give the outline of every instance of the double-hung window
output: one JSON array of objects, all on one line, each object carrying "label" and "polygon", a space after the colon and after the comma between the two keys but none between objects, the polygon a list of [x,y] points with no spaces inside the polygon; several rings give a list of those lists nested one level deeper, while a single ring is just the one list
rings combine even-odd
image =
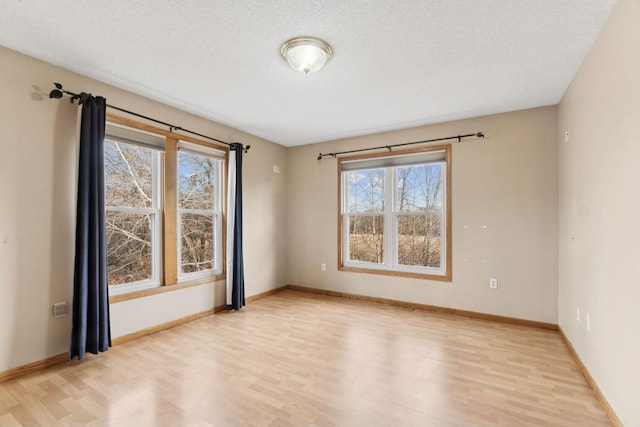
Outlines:
[{"label": "double-hung window", "polygon": [[161,285],[162,227],[161,221],[162,191],[162,167],[163,155],[162,150],[164,139],[153,135],[108,125],[104,145],[104,159],[107,253],[107,278],[111,294],[140,290]]},{"label": "double-hung window", "polygon": [[222,271],[222,217],[221,206],[222,202],[221,187],[224,153],[191,144],[180,142],[178,146],[178,208],[177,212],[179,236],[179,266],[178,273],[180,280],[191,278],[198,278]]},{"label": "double-hung window", "polygon": [[107,280],[111,296],[180,283],[199,283],[210,278],[223,278],[222,248],[223,213],[222,209],[226,152],[194,140],[184,141],[171,134],[159,134],[129,126],[107,123],[104,152],[107,255]]},{"label": "double-hung window", "polygon": [[450,146],[445,146],[380,155],[345,158],[339,158],[341,211],[339,229],[340,270],[394,275],[451,281]]}]

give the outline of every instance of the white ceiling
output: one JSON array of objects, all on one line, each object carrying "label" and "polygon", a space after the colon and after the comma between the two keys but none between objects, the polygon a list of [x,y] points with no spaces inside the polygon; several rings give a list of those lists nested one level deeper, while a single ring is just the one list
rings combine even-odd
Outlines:
[{"label": "white ceiling", "polygon": [[[43,60],[281,144],[290,146],[558,103],[609,14],[615,0],[185,0],[177,1],[157,0],[0,0],[0,44]],[[334,48],[334,57],[322,71],[306,75],[291,70],[278,53],[282,43],[295,36],[314,36],[326,40]],[[64,87],[74,92],[85,88]]]}]

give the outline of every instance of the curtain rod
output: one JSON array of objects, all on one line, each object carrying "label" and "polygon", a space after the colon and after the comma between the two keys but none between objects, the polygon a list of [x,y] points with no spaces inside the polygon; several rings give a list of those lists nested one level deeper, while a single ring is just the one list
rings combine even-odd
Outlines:
[{"label": "curtain rod", "polygon": [[[233,144],[202,134],[174,125],[137,113],[113,105],[107,104],[107,107],[144,119],[169,127],[169,132],[180,131],[188,133],[220,143],[229,146],[233,145]],[[77,94],[63,89],[62,83],[54,83],[56,89],[53,89],[48,96],[53,99],[57,99],[62,98],[64,93],[71,96],[70,101],[72,104],[77,99],[81,104],[84,98],[91,95],[84,92]],[[250,149],[250,145],[242,148],[245,153]]]},{"label": "curtain rod", "polygon": [[481,131],[476,133],[447,137],[403,143],[361,149],[357,149],[345,151],[329,153],[319,153],[317,160],[320,160],[324,157],[337,157],[338,155],[383,149],[387,149],[391,152],[392,148],[411,145],[432,142],[449,140],[456,139],[460,142],[462,142],[462,138],[472,137],[474,136],[478,138],[484,138],[484,135]]}]

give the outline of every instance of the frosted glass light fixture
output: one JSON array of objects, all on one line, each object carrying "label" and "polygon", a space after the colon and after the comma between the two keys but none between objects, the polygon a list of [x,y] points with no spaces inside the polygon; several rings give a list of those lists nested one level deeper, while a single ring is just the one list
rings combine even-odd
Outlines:
[{"label": "frosted glass light fixture", "polygon": [[306,74],[320,70],[332,56],[333,52],[331,47],[325,42],[319,39],[310,37],[299,37],[286,41],[281,48],[281,55],[292,68]]}]

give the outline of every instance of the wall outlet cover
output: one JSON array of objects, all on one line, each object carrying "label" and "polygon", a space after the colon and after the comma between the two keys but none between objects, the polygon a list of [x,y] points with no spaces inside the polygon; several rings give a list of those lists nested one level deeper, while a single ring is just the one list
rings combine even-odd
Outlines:
[{"label": "wall outlet cover", "polygon": [[67,315],[69,311],[69,304],[65,301],[63,302],[55,303],[53,306],[53,317],[60,318],[58,317],[63,317]]}]

